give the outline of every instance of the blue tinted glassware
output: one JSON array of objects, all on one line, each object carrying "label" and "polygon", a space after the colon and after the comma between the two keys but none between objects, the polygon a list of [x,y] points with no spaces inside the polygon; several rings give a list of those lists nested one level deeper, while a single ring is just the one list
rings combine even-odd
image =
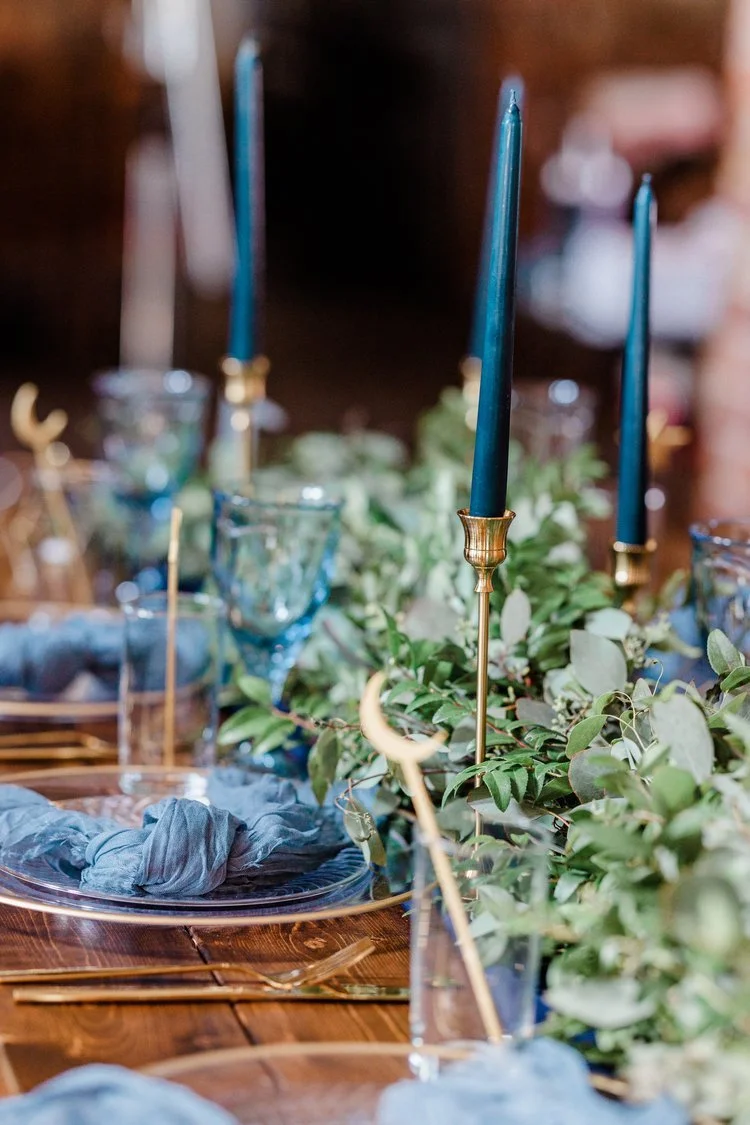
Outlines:
[{"label": "blue tinted glassware", "polygon": [[273,495],[241,495],[237,493],[218,498],[213,554],[214,575],[220,592],[226,603],[229,627],[247,671],[269,681],[273,701],[280,702],[286,677],[311,631],[315,614],[328,598],[340,529],[341,503],[318,485],[306,485],[292,489],[275,491]]},{"label": "blue tinted glassware", "polygon": [[102,373],[94,379],[104,456],[117,471],[123,498],[144,505],[175,494],[195,471],[203,448],[205,424],[210,397],[210,383],[205,377],[180,370],[162,372],[136,369],[119,369]]},{"label": "blue tinted glassware", "polygon": [[692,548],[692,583],[697,623],[705,637],[712,629],[721,629],[744,655],[750,656],[750,519],[730,520],[716,520],[693,524],[690,529]]}]

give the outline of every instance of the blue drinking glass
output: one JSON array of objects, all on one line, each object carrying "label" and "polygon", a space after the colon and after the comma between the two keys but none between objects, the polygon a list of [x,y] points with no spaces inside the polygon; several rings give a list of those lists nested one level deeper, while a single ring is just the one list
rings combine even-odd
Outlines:
[{"label": "blue drinking glass", "polygon": [[745,656],[750,656],[750,519],[715,519],[691,525],[690,532],[692,547],[692,583],[697,623],[705,639],[712,629],[721,629]]},{"label": "blue drinking glass", "polygon": [[247,493],[217,494],[212,564],[217,584],[226,603],[229,627],[247,672],[269,681],[273,702],[280,703],[286,678],[311,631],[315,614],[328,598],[340,529],[341,502],[318,485],[304,485],[267,494],[247,488]]}]

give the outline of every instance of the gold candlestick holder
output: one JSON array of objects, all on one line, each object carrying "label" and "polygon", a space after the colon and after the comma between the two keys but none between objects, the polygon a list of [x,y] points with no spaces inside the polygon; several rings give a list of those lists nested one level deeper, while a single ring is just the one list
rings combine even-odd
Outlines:
[{"label": "gold candlestick holder", "polygon": [[230,356],[224,357],[219,365],[224,378],[224,398],[232,409],[232,428],[235,433],[247,435],[247,441],[242,443],[243,461],[240,474],[246,479],[251,475],[254,466],[255,454],[253,419],[253,408],[256,403],[265,399],[267,379],[270,369],[270,363],[267,357],[259,355],[248,361],[240,360]]},{"label": "gold candlestick holder", "polygon": [[[475,572],[477,581],[475,588],[478,598],[477,683],[477,703],[475,764],[480,765],[485,761],[488,693],[488,664],[490,596],[493,589],[493,576],[496,569],[506,558],[508,529],[516,513],[507,509],[501,517],[486,517],[472,516],[466,508],[457,512],[463,526],[465,535],[464,556]],[[480,819],[477,813],[477,833],[480,829]],[[481,784],[478,774],[474,783]]]},{"label": "gold candlestick holder", "polygon": [[651,578],[651,560],[656,548],[656,540],[650,539],[646,544],[629,544],[616,539],[611,545],[613,583],[620,594],[622,608],[629,612],[634,612],[641,591],[650,585]]}]

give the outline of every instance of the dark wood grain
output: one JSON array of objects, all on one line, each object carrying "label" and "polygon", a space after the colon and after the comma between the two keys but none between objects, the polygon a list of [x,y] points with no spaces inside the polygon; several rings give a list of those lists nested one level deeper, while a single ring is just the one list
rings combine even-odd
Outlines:
[{"label": "dark wood grain", "polygon": [[[291,967],[300,963],[328,956],[337,950],[364,937],[371,937],[377,947],[373,953],[348,972],[351,978],[359,981],[403,986],[408,984],[408,922],[402,907],[394,907],[372,914],[316,923],[304,922],[291,926],[266,926],[240,931],[202,931],[194,935],[206,960],[248,959],[268,970]],[[290,1004],[264,1002],[237,1004],[236,1010],[250,1041],[256,1043],[358,1040],[403,1041],[408,1037],[408,1004]],[[241,980],[236,974],[220,974],[226,980]]]},{"label": "dark wood grain", "polygon": [[[0,1039],[8,1065],[0,1068],[0,1094],[29,1089],[39,1082],[73,1066],[101,1060],[136,1067],[178,1055],[255,1043],[328,1040],[404,1041],[408,1034],[408,1005],[380,1004],[292,1004],[263,1002],[255,1004],[81,1005],[41,1007],[14,1004],[9,986],[0,986]],[[366,982],[404,985],[408,979],[408,921],[400,906],[353,918],[288,926],[272,925],[236,930],[166,930],[88,922],[0,907],[0,964],[6,968],[140,964],[229,960],[245,960],[271,972],[324,957],[359,938],[371,935],[377,950],[351,972],[353,977]],[[212,974],[207,970],[206,979],[244,980],[237,974]]]},{"label": "dark wood grain", "polygon": [[[95,1061],[117,1062],[133,1068],[169,1056],[244,1044],[247,1040],[235,1015],[226,1004],[134,1005],[127,1006],[75,1005],[53,1008],[14,1004],[9,986],[0,987],[0,1033],[11,1068],[21,1088],[26,1090],[61,1070]],[[186,929],[162,930],[76,921],[0,907],[0,958],[4,968],[53,967],[63,965],[111,965],[183,961],[194,963],[200,956]]]}]

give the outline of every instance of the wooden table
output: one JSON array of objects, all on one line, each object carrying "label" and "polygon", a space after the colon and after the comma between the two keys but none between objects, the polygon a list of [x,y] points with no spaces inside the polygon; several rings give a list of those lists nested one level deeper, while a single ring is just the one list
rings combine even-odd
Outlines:
[{"label": "wooden table", "polygon": [[[347,1040],[402,1041],[407,1039],[408,1005],[380,1003],[333,1003],[286,1001],[101,1005],[16,1005],[9,986],[0,986],[0,1093],[23,1092],[64,1069],[93,1062],[111,1062],[135,1068],[173,1056],[220,1048],[286,1041]],[[334,950],[368,935],[377,945],[376,951],[350,971],[355,980],[402,985],[408,983],[408,921],[402,906],[390,907],[373,913],[333,920],[237,929],[154,928],[71,919],[0,906],[0,964],[5,968],[206,962],[208,972],[188,979],[210,982],[248,981],[245,976],[209,972],[211,961],[246,960],[267,971],[284,969],[330,955]]]}]

